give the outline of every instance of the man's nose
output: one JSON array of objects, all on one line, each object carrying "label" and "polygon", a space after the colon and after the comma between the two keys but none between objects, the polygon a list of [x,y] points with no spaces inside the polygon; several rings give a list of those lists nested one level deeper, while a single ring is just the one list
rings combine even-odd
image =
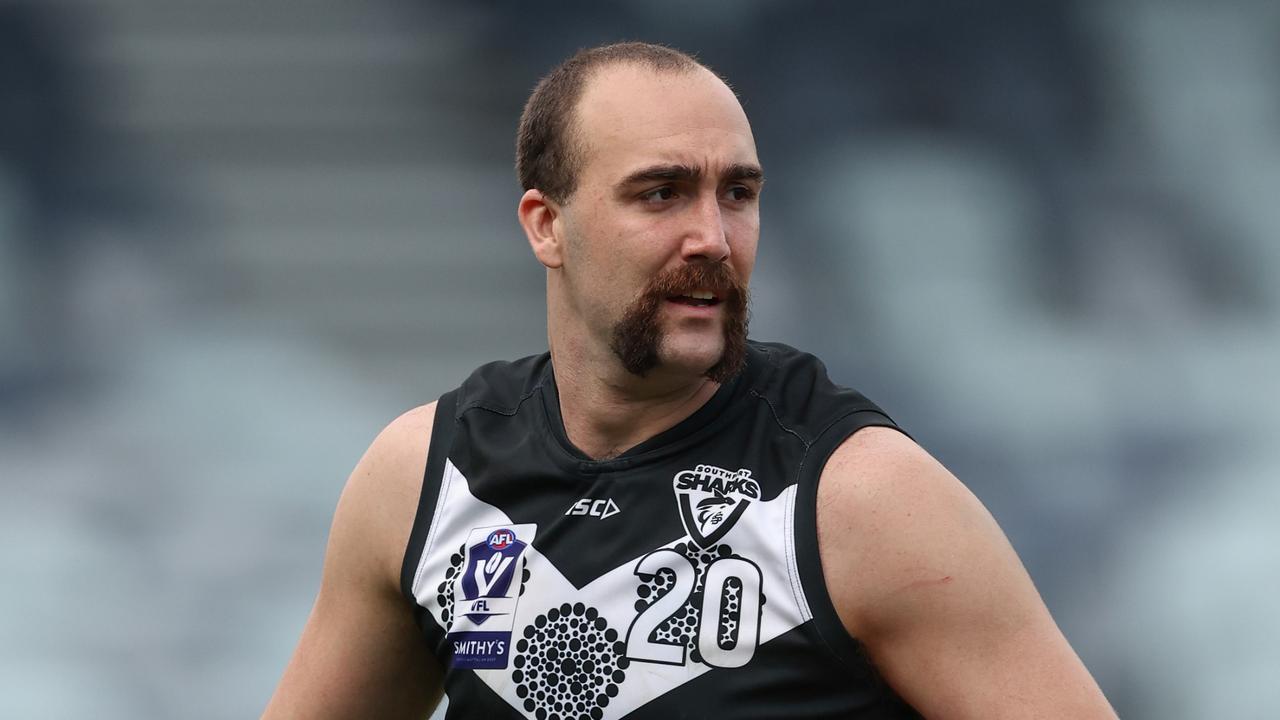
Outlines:
[{"label": "man's nose", "polygon": [[716,262],[726,262],[731,254],[720,204],[714,193],[709,198],[701,199],[690,207],[689,225],[686,230],[682,248],[682,256],[686,261],[701,260]]}]

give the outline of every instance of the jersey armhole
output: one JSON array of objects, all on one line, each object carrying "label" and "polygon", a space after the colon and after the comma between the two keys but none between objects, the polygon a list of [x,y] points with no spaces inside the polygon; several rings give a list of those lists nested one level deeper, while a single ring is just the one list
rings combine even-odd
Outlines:
[{"label": "jersey armhole", "polygon": [[420,498],[402,564],[401,575],[401,592],[417,608],[417,603],[413,586],[435,515],[445,466],[455,433],[457,420],[455,411],[458,391],[454,390],[442,395],[437,402]]},{"label": "jersey armhole", "polygon": [[849,634],[835,609],[827,586],[819,552],[817,528],[817,492],[821,474],[829,458],[844,441],[860,430],[869,427],[887,427],[907,434],[887,416],[877,410],[862,410],[852,413],[832,424],[808,449],[804,463],[799,473],[795,514],[795,542],[800,583],[811,611],[815,627],[826,645],[841,662],[854,672],[876,674],[860,642]]}]

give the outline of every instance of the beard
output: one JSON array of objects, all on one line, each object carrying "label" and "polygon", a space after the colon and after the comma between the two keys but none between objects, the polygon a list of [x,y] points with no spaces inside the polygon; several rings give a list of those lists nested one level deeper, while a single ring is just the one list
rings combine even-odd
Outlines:
[{"label": "beard", "polygon": [[679,266],[655,276],[626,310],[622,318],[613,328],[611,348],[629,373],[642,377],[659,365],[659,350],[664,337],[658,316],[667,297],[687,294],[698,289],[710,290],[724,307],[723,349],[720,359],[703,373],[705,377],[722,384],[735,376],[744,366],[748,323],[748,292],[731,267],[723,263],[707,264],[700,263]]}]

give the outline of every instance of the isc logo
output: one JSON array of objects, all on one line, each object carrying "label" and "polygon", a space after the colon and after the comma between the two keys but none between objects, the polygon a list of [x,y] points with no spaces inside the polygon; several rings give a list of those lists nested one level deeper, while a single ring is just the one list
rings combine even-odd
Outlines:
[{"label": "isc logo", "polygon": [[602,519],[607,518],[620,512],[620,508],[610,498],[602,499],[583,498],[575,502],[563,515],[568,516],[594,516]]}]

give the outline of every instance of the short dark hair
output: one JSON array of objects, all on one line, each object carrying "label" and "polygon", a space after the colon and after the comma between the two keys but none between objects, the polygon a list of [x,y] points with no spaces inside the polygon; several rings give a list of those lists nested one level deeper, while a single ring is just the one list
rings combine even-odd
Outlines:
[{"label": "short dark hair", "polygon": [[621,64],[637,64],[655,71],[683,73],[706,67],[690,55],[666,46],[640,42],[625,42],[580,50],[552,70],[540,80],[526,103],[519,122],[516,143],[516,173],[523,190],[536,189],[557,202],[565,203],[575,190],[582,159],[581,146],[574,142],[573,129],[576,107],[588,80],[599,68]]}]

